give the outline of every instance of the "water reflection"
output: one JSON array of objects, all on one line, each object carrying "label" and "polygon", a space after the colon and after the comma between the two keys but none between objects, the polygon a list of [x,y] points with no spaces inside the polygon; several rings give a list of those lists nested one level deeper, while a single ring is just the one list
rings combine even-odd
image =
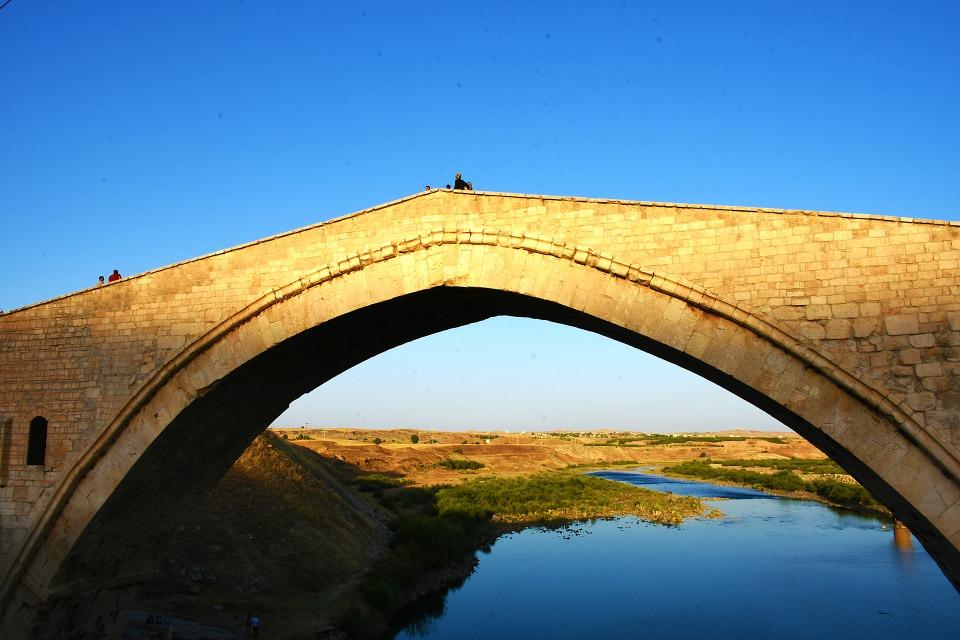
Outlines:
[{"label": "water reflection", "polygon": [[909,554],[912,550],[912,537],[909,530],[903,522],[895,521],[893,529],[894,545],[896,548],[905,554]]},{"label": "water reflection", "polygon": [[[465,576],[455,582],[435,591],[429,593],[403,608],[393,617],[386,637],[392,637],[402,630],[405,637],[429,637],[434,631],[437,623],[446,613],[447,594],[459,590],[467,580],[469,576]],[[487,545],[481,550],[485,553],[490,553],[491,547]]]},{"label": "water reflection", "polygon": [[746,499],[769,498],[769,495],[749,488],[719,485],[674,478],[639,472],[617,470],[619,471],[600,471],[589,474],[606,479],[623,482],[653,490],[703,498]]},{"label": "water reflection", "polygon": [[960,628],[960,597],[920,546],[891,533],[880,520],[864,514],[832,510],[817,502],[773,498],[752,490],[671,479],[636,472],[606,471],[597,475],[658,490],[704,496],[728,515],[721,520],[693,519],[678,527],[664,527],[628,518],[575,525],[581,536],[562,530],[526,530],[500,538],[461,588],[448,594],[445,607],[434,604],[428,621],[407,626],[398,638],[552,638],[645,637],[663,639],[709,635],[712,640],[755,638],[804,639],[811,637],[869,636],[873,640],[919,634],[945,638],[944,630]]}]

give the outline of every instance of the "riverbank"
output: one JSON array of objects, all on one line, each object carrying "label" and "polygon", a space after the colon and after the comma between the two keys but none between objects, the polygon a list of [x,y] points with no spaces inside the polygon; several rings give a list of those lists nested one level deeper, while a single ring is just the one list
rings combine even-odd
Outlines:
[{"label": "riverbank", "polygon": [[[736,460],[716,461],[705,459],[658,467],[657,472],[670,477],[705,480],[718,484],[751,488],[780,497],[818,501],[833,507],[868,513],[891,520],[893,515],[868,492],[831,461],[757,460]],[[809,473],[812,467],[821,473]],[[807,471],[806,475],[797,471]]]},{"label": "riverbank", "polygon": [[697,498],[660,493],[575,472],[558,470],[527,476],[474,478],[457,485],[425,487],[397,487],[382,496],[382,504],[397,514],[391,525],[392,534],[390,551],[368,571],[358,590],[361,600],[353,599],[340,618],[340,624],[351,638],[379,638],[397,614],[417,599],[431,592],[442,591],[463,581],[472,572],[476,562],[476,552],[506,533],[535,525],[560,526],[573,522],[631,515],[648,522],[666,525],[679,525],[685,518],[713,513]]},{"label": "riverbank", "polygon": [[654,434],[577,433],[511,434],[387,430],[271,429],[253,443],[210,496],[186,519],[164,552],[160,576],[145,586],[140,610],[169,613],[242,635],[246,614],[257,611],[274,640],[343,637],[346,629],[355,637],[378,637],[395,614],[422,596],[441,591],[471,575],[478,551],[505,533],[536,525],[559,526],[572,521],[631,515],[670,526],[704,511],[699,503],[661,502],[662,494],[632,501],[628,488],[600,491],[582,475],[586,470],[672,465],[708,457],[713,461],[772,460],[823,462],[824,456],[796,435],[748,433],[666,436]]}]

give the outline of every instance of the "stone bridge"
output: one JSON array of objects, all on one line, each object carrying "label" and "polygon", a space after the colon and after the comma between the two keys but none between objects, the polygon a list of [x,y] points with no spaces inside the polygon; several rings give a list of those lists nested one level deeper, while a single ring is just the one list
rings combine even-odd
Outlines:
[{"label": "stone bridge", "polygon": [[195,500],[212,488],[248,444],[294,399],[361,361],[409,340],[500,314],[541,318],[593,331],[657,355],[708,378],[781,420],[840,463],[909,525],[956,586],[960,580],[960,223],[863,215],[440,190],[426,193],[20,309],[0,317],[0,636],[55,624],[62,602],[96,603],[153,572],[158,548]]}]

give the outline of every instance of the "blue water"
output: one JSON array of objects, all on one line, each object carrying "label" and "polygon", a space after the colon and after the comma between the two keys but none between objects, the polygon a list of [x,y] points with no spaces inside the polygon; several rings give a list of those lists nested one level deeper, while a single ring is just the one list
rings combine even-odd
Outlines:
[{"label": "blue water", "polygon": [[459,589],[448,592],[445,603],[435,602],[435,612],[401,632],[396,638],[464,639],[551,638],[753,639],[820,639],[856,635],[872,640],[912,637],[960,638],[960,596],[917,542],[907,549],[895,547],[892,533],[876,518],[832,509],[820,503],[777,498],[753,490],[683,481],[632,471],[604,471],[594,475],[663,491],[703,497],[727,515],[722,520],[692,519],[677,527],[655,525],[629,518],[575,524],[560,530],[536,528],[501,537],[487,554],[481,554],[477,570]]}]

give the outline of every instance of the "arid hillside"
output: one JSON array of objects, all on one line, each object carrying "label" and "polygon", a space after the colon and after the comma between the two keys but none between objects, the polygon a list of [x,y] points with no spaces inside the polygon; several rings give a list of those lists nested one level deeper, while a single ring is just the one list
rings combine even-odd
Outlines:
[{"label": "arid hillside", "polygon": [[263,619],[265,632],[272,626],[271,638],[312,638],[327,625],[339,595],[385,550],[388,539],[387,516],[370,496],[353,489],[350,483],[357,472],[267,432],[254,441],[215,489],[179,528],[163,555],[161,579],[150,584],[141,606],[144,610],[166,612],[242,635],[247,613],[258,612]]},{"label": "arid hillside", "polygon": [[650,440],[637,434],[601,433],[590,434],[558,432],[535,434],[416,431],[410,430],[293,429],[274,432],[322,456],[334,458],[367,471],[401,474],[417,484],[457,483],[465,479],[464,473],[437,466],[446,459],[469,459],[485,465],[477,474],[516,475],[563,468],[567,466],[632,461],[642,464],[660,465],[701,458],[719,459],[786,458],[816,459],[825,457],[820,451],[795,434],[759,432],[734,432],[680,436],[658,436],[653,433]]}]

